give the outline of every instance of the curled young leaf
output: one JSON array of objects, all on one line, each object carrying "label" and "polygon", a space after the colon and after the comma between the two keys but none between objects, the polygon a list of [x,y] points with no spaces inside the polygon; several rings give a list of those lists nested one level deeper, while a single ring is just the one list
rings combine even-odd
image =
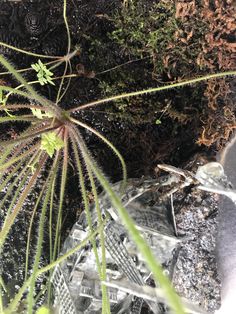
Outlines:
[{"label": "curled young leaf", "polygon": [[37,77],[40,84],[40,85],[44,85],[48,83],[52,85],[55,85],[53,81],[52,80],[53,72],[52,72],[48,69],[47,69],[46,65],[45,65],[40,61],[42,60],[38,60],[38,63],[32,64],[31,63],[31,67],[37,72]]},{"label": "curled young leaf", "polygon": [[41,149],[46,151],[50,157],[52,157],[55,151],[59,150],[64,147],[64,143],[62,139],[54,132],[47,132],[49,133],[42,134],[41,143]]}]

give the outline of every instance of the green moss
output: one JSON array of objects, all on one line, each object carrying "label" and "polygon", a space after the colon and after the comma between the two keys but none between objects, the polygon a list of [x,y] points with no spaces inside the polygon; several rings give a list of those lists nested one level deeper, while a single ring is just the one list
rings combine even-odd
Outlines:
[{"label": "green moss", "polygon": [[160,73],[164,70],[162,56],[167,49],[170,42],[173,41],[174,35],[178,27],[174,14],[174,3],[162,1],[158,3],[147,3],[144,1],[135,0],[130,6],[125,7],[115,14],[114,19],[115,30],[110,34],[110,38],[117,42],[123,49],[123,53],[132,57],[141,58],[148,56],[152,59],[155,73]]},{"label": "green moss", "polygon": [[[127,0],[118,6],[116,5],[103,20],[99,20],[94,30],[84,34],[87,47],[86,51],[91,68],[96,71],[97,86],[101,93],[99,97],[107,97],[150,87],[160,86],[171,81],[186,79],[206,74],[213,70],[212,65],[216,63],[218,49],[208,49],[207,35],[210,31],[211,25],[204,13],[205,8],[201,1],[196,1],[192,8],[190,3],[174,2],[170,0],[157,1],[133,0]],[[204,94],[206,84],[200,84],[192,89],[186,88],[141,98],[137,97],[118,101],[113,105],[106,106],[104,110],[109,113],[110,119],[121,120],[137,125],[148,123],[154,124],[161,116],[162,123],[166,117],[168,125],[171,121],[179,126],[190,122],[193,116],[199,115],[207,104],[207,100]],[[166,107],[169,102],[171,106]],[[210,61],[205,63],[205,59]]]}]

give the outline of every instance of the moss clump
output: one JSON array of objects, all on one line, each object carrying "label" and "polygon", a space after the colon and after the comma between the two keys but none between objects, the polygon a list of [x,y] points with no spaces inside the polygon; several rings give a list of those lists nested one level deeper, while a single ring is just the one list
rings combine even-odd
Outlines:
[{"label": "moss clump", "polygon": [[126,55],[138,58],[150,57],[153,63],[153,73],[162,73],[163,67],[162,57],[170,44],[173,41],[174,35],[178,27],[174,14],[175,10],[174,4],[170,1],[161,1],[158,3],[142,1],[137,0],[135,1],[129,2],[129,5],[123,7],[114,17],[115,30],[110,34],[110,38],[116,41],[123,49],[123,54]]},{"label": "moss clump", "polygon": [[[116,1],[109,11],[99,11],[99,15],[94,15],[97,23],[89,23],[89,31],[85,29],[83,36],[85,44],[81,57],[87,56],[83,62],[88,64],[96,73],[96,92],[101,92],[100,97],[105,97],[161,85],[170,82],[192,78],[202,75],[235,69],[236,65],[234,56],[235,46],[233,41],[236,22],[233,12],[232,1],[203,0],[178,1],[166,0],[160,1],[148,0],[126,0],[122,2]],[[231,89],[228,79],[216,80],[212,89],[211,81],[190,87],[191,86],[166,93],[125,99],[105,107],[105,111],[109,114],[110,120],[121,120],[137,125],[150,123],[154,125],[161,117],[161,124],[158,129],[172,126],[175,129],[185,127],[193,128],[192,124],[195,120],[194,131],[194,136],[199,145],[209,146],[226,140],[232,131],[235,120],[235,116],[231,100],[233,96],[227,88]],[[211,121],[218,121],[225,132],[222,140]],[[225,114],[225,108],[230,108],[230,124],[229,121],[229,113]]]}]

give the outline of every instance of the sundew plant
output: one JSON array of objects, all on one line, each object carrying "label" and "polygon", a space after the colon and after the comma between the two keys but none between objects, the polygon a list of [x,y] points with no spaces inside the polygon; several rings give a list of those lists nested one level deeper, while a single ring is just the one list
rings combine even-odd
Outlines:
[{"label": "sundew plant", "polygon": [[[75,118],[76,113],[91,107],[106,103],[115,102],[119,99],[156,92],[195,83],[213,78],[236,74],[235,71],[210,75],[168,85],[124,94],[94,101],[69,110],[62,109],[58,104],[63,102],[63,98],[74,75],[71,71],[71,60],[77,53],[77,49],[72,49],[71,45],[70,32],[67,19],[67,0],[63,0],[63,16],[68,39],[67,52],[65,56],[54,56],[42,55],[19,49],[2,42],[0,44],[21,53],[27,54],[36,59],[32,66],[37,73],[38,81],[28,82],[21,74],[22,70],[17,70],[4,56],[0,54],[0,63],[20,84],[14,88],[4,85],[0,85],[1,104],[0,109],[1,113],[0,122],[9,126],[19,122],[27,123],[27,127],[13,139],[8,139],[0,141],[0,184],[1,190],[7,190],[4,196],[0,201],[0,208],[7,207],[7,212],[2,223],[0,233],[0,253],[4,246],[7,238],[19,213],[24,210],[24,203],[27,198],[37,186],[39,178],[43,179],[41,190],[32,210],[32,219],[29,225],[25,264],[25,281],[8,305],[3,306],[2,297],[5,293],[3,280],[0,280],[0,313],[16,313],[20,302],[24,298],[28,313],[33,313],[37,298],[35,287],[38,277],[44,274],[48,282],[48,291],[50,287],[49,280],[51,272],[56,265],[82,247],[90,240],[92,244],[97,263],[97,269],[101,280],[102,300],[102,313],[110,314],[110,306],[106,287],[102,282],[106,281],[106,252],[104,242],[104,227],[106,218],[102,216],[99,205],[96,181],[98,181],[106,192],[117,211],[123,224],[127,229],[137,248],[143,256],[156,282],[162,288],[166,299],[173,312],[179,314],[184,313],[184,307],[169,281],[162,271],[160,264],[155,259],[151,250],[136,228],[134,223],[123,206],[119,195],[113,191],[112,187],[95,160],[92,156],[81,134],[81,129],[85,128],[94,134],[110,148],[121,163],[123,171],[123,183],[120,189],[120,193],[125,190],[126,176],[125,162],[119,152],[108,139],[88,124]],[[59,257],[61,242],[62,215],[65,195],[65,189],[68,182],[68,168],[72,166],[76,173],[90,230],[89,236],[76,247],[65,255]],[[54,84],[54,80],[60,80],[56,100],[52,101],[38,94],[34,88],[34,84]],[[50,263],[44,267],[40,267],[40,260],[45,233],[46,217],[49,217],[51,229],[49,231]],[[37,241],[33,264],[29,263],[30,237],[35,212],[40,213]],[[97,229],[93,229],[85,180],[85,170],[89,179],[96,208],[98,225]],[[53,77],[53,69],[64,64],[63,75],[59,78]],[[102,248],[102,258],[99,260],[95,239],[99,238]],[[26,100],[15,102],[11,101],[12,94]],[[50,292],[48,295],[48,304],[52,302]]]}]

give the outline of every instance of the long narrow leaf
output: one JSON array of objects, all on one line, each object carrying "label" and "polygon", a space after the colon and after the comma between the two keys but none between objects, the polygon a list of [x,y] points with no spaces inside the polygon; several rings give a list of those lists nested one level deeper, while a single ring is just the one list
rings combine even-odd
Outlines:
[{"label": "long narrow leaf", "polygon": [[16,47],[0,41],[0,46],[1,46],[14,50],[14,51],[22,53],[28,55],[35,57],[50,59],[58,59],[62,57],[59,56],[52,56],[40,54],[29,52],[31,51],[27,51],[23,49],[21,49]]},{"label": "long narrow leaf", "polygon": [[[98,224],[101,225],[103,221],[100,207],[99,202],[97,191],[95,184],[95,183],[92,172],[90,167],[87,163],[86,165],[90,181],[95,202],[95,206],[97,213],[98,220]],[[101,280],[104,281],[103,277],[104,278],[106,278],[106,254],[105,245],[104,230],[101,230],[99,233],[101,243],[102,255],[102,263],[101,276]],[[105,285],[101,284],[102,288],[102,297],[103,295],[102,302],[102,311],[105,313],[110,314],[110,306],[108,297],[107,293],[107,289]]]},{"label": "long narrow leaf", "polygon": [[22,153],[16,157],[14,156],[4,163],[1,162],[0,165],[0,172],[9,168],[9,166],[13,165],[19,161],[26,158],[27,157],[31,155],[39,148],[40,144],[41,143],[38,143],[36,144],[28,149],[28,150]]},{"label": "long narrow leaf", "polygon": [[60,250],[60,233],[62,217],[62,208],[64,200],[64,198],[66,183],[68,168],[68,130],[65,129],[64,136],[63,160],[62,167],[62,171],[60,187],[60,193],[58,211],[57,218],[56,231],[54,245],[53,255],[53,259],[54,261],[56,257]]},{"label": "long narrow leaf", "polygon": [[[74,152],[77,167],[78,171],[80,184],[86,215],[87,220],[90,232],[93,232],[93,227],[92,218],[90,212],[89,204],[86,191],[83,173],[81,163],[79,156],[79,152],[75,140],[72,135],[72,144]],[[102,250],[102,266],[101,268],[96,244],[95,239],[91,240],[96,261],[98,271],[101,282],[103,279],[101,278],[106,278],[106,271],[105,248],[105,243],[103,234],[103,230],[101,230],[100,235],[101,244]],[[85,165],[89,172],[89,176],[93,191],[95,199],[98,218],[99,225],[102,221],[101,214],[98,202],[98,199],[95,186],[93,181],[93,177],[91,176],[91,172],[87,165]],[[110,314],[110,307],[106,287],[102,284],[102,298],[104,306],[103,305],[102,313]]]},{"label": "long narrow leaf", "polygon": [[0,123],[3,123],[11,121],[29,122],[36,122],[37,120],[35,116],[31,115],[23,115],[21,116],[10,116],[0,117]]},{"label": "long narrow leaf", "polygon": [[[8,217],[12,211],[20,196],[20,193],[27,181],[30,177],[31,172],[30,169],[25,166],[20,173],[10,185],[8,188],[6,193],[0,203],[0,208],[5,207],[5,203],[8,198],[11,197],[11,201],[9,205],[8,204],[8,209],[6,215],[5,214],[5,219],[8,219]],[[14,190],[14,194],[13,192]]]},{"label": "long narrow leaf", "polygon": [[121,186],[120,191],[122,193],[124,192],[127,181],[127,171],[125,162],[121,154],[120,153],[112,143],[100,133],[91,127],[75,119],[70,117],[70,120],[76,124],[88,130],[94,134],[98,137],[110,147],[110,148],[115,154],[118,158],[119,159],[122,166],[123,178],[123,182]]},{"label": "long narrow leaf", "polygon": [[[57,174],[58,160],[58,151],[57,154],[53,164],[52,168],[49,172],[49,175],[43,188],[43,190],[47,189],[44,200],[43,201],[42,210],[40,218],[38,236],[35,259],[33,268],[32,273],[31,279],[28,296],[27,299],[27,304],[28,314],[32,314],[34,304],[33,300],[35,287],[36,275],[38,269],[42,248],[42,246],[44,234],[44,227],[46,215],[46,211],[48,207],[50,198],[50,196],[52,189],[52,183],[54,179]],[[44,194],[45,193],[40,193],[40,199]]]},{"label": "long narrow leaf", "polygon": [[14,209],[4,222],[3,227],[0,232],[0,251],[4,243],[6,238],[14,222],[14,221],[22,207],[23,204],[30,191],[35,184],[44,164],[46,161],[48,157],[47,158],[46,152],[40,161],[38,166],[35,172],[30,179],[27,185],[19,198],[19,199]]},{"label": "long narrow leaf", "polygon": [[227,71],[229,72],[224,72],[213,74],[211,74],[196,78],[187,80],[180,82],[173,83],[159,87],[156,87],[148,89],[138,91],[134,92],[126,93],[106,98],[89,103],[75,108],[70,109],[69,112],[75,112],[92,107],[93,106],[114,101],[121,99],[126,98],[143,95],[156,92],[167,90],[192,84],[204,81],[211,79],[223,77],[228,76],[234,76],[236,75],[236,71]]},{"label": "long narrow leaf", "polygon": [[[78,172],[79,180],[81,191],[84,207],[86,215],[86,217],[90,233],[91,232],[93,232],[93,228],[92,219],[90,211],[88,199],[86,191],[83,173],[81,163],[79,156],[77,147],[73,138],[72,136],[72,144],[74,152],[77,170]],[[92,244],[95,256],[97,266],[99,275],[101,278],[101,270],[99,258],[96,244],[95,239],[92,239]]]},{"label": "long narrow leaf", "polygon": [[[48,225],[49,231],[49,260],[51,264],[53,261],[53,217],[54,201],[56,185],[58,178],[60,161],[59,159],[61,156],[61,154],[60,154],[58,160],[58,167],[56,170],[56,174],[53,179],[51,193],[50,197],[49,214],[49,227]],[[50,306],[51,300],[51,284],[52,284],[50,279],[52,275],[52,270],[51,270],[48,278],[47,289],[47,294],[48,306]]]},{"label": "long narrow leaf", "polygon": [[[41,191],[37,199],[31,214],[30,224],[29,224],[27,240],[26,250],[26,254],[25,271],[25,280],[27,279],[28,271],[29,260],[30,242],[31,238],[31,234],[33,223],[35,216],[36,212],[38,208],[44,192],[45,192],[46,187],[48,182],[46,180],[43,185],[41,189]],[[42,152],[41,153],[42,155]],[[40,159],[40,156],[39,157]]]},{"label": "long narrow leaf", "polygon": [[113,191],[108,181],[103,174],[95,162],[90,156],[86,148],[78,137],[77,143],[80,147],[81,151],[86,162],[91,168],[94,173],[109,196],[112,204],[117,211],[124,225],[128,231],[136,245],[138,249],[143,256],[150,270],[152,271],[155,281],[159,283],[165,294],[170,306],[174,310],[176,314],[185,314],[184,308],[178,296],[172,287],[170,282],[168,278],[164,275],[161,265],[155,260],[155,257],[150,248],[140,233],[135,226],[133,219],[130,217],[117,194]]}]

